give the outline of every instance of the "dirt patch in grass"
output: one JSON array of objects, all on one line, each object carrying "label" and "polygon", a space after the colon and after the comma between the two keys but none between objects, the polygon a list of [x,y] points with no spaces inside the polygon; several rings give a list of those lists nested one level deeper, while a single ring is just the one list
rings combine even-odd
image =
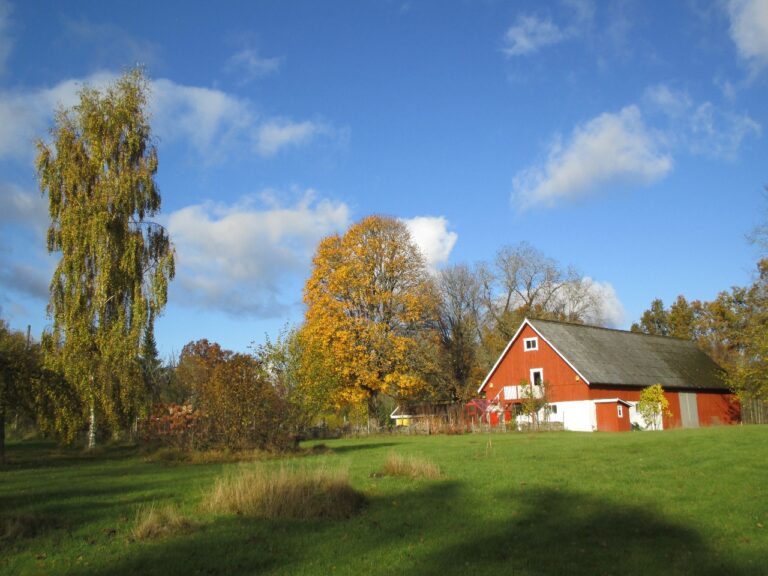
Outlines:
[{"label": "dirt patch in grass", "polygon": [[387,457],[382,470],[379,474],[383,476],[395,476],[406,477],[414,479],[437,479],[441,477],[441,471],[439,466],[432,461],[414,456],[401,456],[391,451]]},{"label": "dirt patch in grass", "polygon": [[147,506],[143,506],[138,509],[131,534],[134,539],[141,540],[154,539],[175,534],[192,532],[198,524],[182,513],[177,507],[172,505],[158,506],[153,503]]},{"label": "dirt patch in grass", "polygon": [[270,518],[315,519],[339,519],[351,517],[363,509],[366,502],[365,496],[350,485],[347,470],[309,469],[292,469],[282,468],[275,470],[242,468],[236,472],[219,479],[204,501],[204,508],[215,513],[233,513]]}]

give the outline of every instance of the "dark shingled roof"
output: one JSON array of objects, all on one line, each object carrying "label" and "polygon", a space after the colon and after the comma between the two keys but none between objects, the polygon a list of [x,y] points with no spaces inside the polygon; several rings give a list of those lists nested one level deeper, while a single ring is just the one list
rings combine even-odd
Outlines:
[{"label": "dark shingled roof", "polygon": [[531,325],[564,356],[590,384],[616,385],[644,387],[658,383],[667,388],[712,389],[723,389],[727,387],[722,377],[723,371],[711,358],[691,341],[668,337],[654,336],[591,326],[540,320],[530,320]]}]

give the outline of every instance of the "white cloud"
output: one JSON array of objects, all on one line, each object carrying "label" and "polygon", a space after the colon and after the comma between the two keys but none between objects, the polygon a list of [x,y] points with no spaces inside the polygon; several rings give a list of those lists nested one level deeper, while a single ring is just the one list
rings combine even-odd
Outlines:
[{"label": "white cloud", "polygon": [[257,129],[255,147],[260,156],[273,156],[283,148],[305,145],[317,136],[327,132],[327,128],[323,125],[312,121],[297,122],[281,119],[274,119],[263,124]]},{"label": "white cloud", "polygon": [[153,117],[153,127],[162,143],[173,141],[188,142],[200,156],[212,162],[219,161],[241,142],[249,139],[256,128],[257,116],[250,102],[216,89],[181,85],[167,79],[159,79],[152,82],[151,110]]},{"label": "white cloud", "polygon": [[594,3],[590,0],[563,0],[562,4],[572,13],[566,25],[558,25],[548,17],[544,18],[533,14],[520,14],[513,25],[508,28],[504,36],[502,51],[509,57],[528,55],[536,52],[545,47],[557,44],[584,34],[593,23],[595,10]]},{"label": "white cloud", "polygon": [[651,107],[671,117],[679,117],[687,114],[694,103],[687,93],[679,90],[675,90],[664,84],[659,84],[646,89],[644,98]]},{"label": "white cloud", "polygon": [[230,73],[238,75],[244,81],[249,81],[254,80],[278,71],[282,63],[283,59],[279,57],[265,58],[260,56],[257,50],[253,48],[244,48],[230,57],[227,63],[226,68]]},{"label": "white cloud", "polygon": [[617,294],[613,285],[608,282],[600,282],[586,276],[583,281],[588,287],[589,291],[599,304],[599,317],[586,318],[587,322],[599,324],[606,324],[613,327],[620,327],[625,323],[626,317],[626,311]]},{"label": "white cloud", "polygon": [[10,31],[11,25],[11,6],[6,0],[0,0],[0,74],[4,73],[5,69],[6,63],[11,53],[13,45],[12,39]]},{"label": "white cloud", "polygon": [[768,2],[764,0],[728,0],[727,8],[731,23],[730,28],[730,35],[736,46],[740,57],[751,64],[756,70],[768,64]]},{"label": "white cloud", "polygon": [[544,47],[559,43],[567,38],[567,34],[549,19],[542,19],[534,15],[519,15],[515,23],[507,31],[504,37],[504,44],[503,52],[508,56],[516,56],[525,55],[535,52]]},{"label": "white cloud", "polygon": [[616,113],[605,113],[574,129],[570,139],[563,145],[558,138],[550,148],[546,162],[519,172],[514,178],[514,189],[515,201],[523,208],[538,204],[553,205],[559,200],[586,195],[609,185],[646,184],[664,177],[672,168],[672,158],[661,150],[657,137],[645,126],[638,106],[629,106]]},{"label": "white cloud", "polygon": [[346,228],[349,223],[349,208],[343,203],[325,199],[317,200],[313,190],[307,190],[294,205],[284,206],[268,193],[255,198],[245,198],[233,205],[213,204],[192,205],[171,213],[167,218],[168,231],[177,251],[177,279],[172,286],[182,301],[192,305],[236,314],[270,317],[278,315],[293,303],[280,300],[286,284],[299,281],[306,272],[313,252],[322,237]]},{"label": "white cloud", "polygon": [[11,302],[7,294],[12,293],[44,300],[48,295],[48,286],[53,270],[55,258],[47,254],[46,245],[46,230],[48,223],[47,201],[37,191],[29,191],[11,183],[0,183],[0,285],[1,289],[0,304]]},{"label": "white cloud", "polygon": [[687,144],[691,153],[700,154],[717,158],[734,159],[744,139],[749,136],[759,136],[762,131],[761,125],[745,114],[740,114],[720,110],[708,101],[697,106],[690,118],[690,132],[683,135],[689,139]]},{"label": "white cloud", "polygon": [[[217,89],[182,85],[167,79],[152,80],[149,108],[153,130],[161,146],[173,143],[187,144],[206,163],[216,163],[236,154],[252,152],[265,156],[270,156],[285,148],[307,145],[319,135],[342,138],[343,134],[327,125],[312,121],[292,122],[284,119],[259,117],[253,102]],[[81,80],[69,79],[49,88],[27,91],[0,91],[0,159],[11,158],[30,161],[34,154],[34,140],[44,136],[52,121],[54,111],[59,106],[70,107],[77,103],[79,90],[86,84],[102,90],[117,77],[114,73],[102,72]]]},{"label": "white cloud", "polygon": [[731,159],[735,157],[745,138],[760,135],[762,131],[761,125],[747,115],[721,109],[708,101],[697,103],[684,91],[672,89],[664,84],[647,88],[644,98],[651,112],[661,112],[666,118],[668,125],[664,130],[666,141],[673,146],[695,155],[703,155],[715,158]]},{"label": "white cloud", "polygon": [[41,235],[48,224],[48,211],[46,201],[40,193],[28,191],[14,184],[8,183],[0,183],[0,221],[4,228],[14,225],[30,228]]},{"label": "white cloud", "polygon": [[422,252],[428,267],[434,270],[440,265],[446,263],[458,238],[458,233],[448,231],[448,220],[444,217],[423,216],[403,220],[414,242]]},{"label": "white cloud", "polygon": [[[83,82],[72,79],[60,83],[53,87],[32,91],[0,91],[0,127],[0,159],[8,157],[20,160],[33,158],[34,153],[34,143],[37,138],[44,137],[54,112],[58,106],[70,107],[76,103],[78,91],[82,88]],[[97,88],[102,88],[116,77],[109,73],[97,73],[85,79],[86,83]]]}]

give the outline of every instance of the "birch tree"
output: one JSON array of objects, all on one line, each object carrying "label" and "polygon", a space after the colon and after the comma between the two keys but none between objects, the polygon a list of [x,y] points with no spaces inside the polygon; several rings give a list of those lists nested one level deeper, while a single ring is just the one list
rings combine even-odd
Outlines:
[{"label": "birch tree", "polygon": [[50,142],[38,141],[36,165],[41,192],[48,197],[50,220],[47,237],[47,250],[60,256],[51,281],[48,312],[54,322],[43,340],[49,364],[58,369],[77,391],[87,412],[89,449],[95,445],[97,422],[104,421],[115,430],[134,416],[144,391],[139,362],[141,337],[151,319],[157,316],[166,304],[168,283],[174,277],[174,253],[165,229],[150,219],[160,211],[161,198],[155,182],[158,162],[147,115],[148,83],[141,69],[133,69],[102,91],[86,86],[79,92],[79,102],[70,109],[59,109],[50,132]]}]

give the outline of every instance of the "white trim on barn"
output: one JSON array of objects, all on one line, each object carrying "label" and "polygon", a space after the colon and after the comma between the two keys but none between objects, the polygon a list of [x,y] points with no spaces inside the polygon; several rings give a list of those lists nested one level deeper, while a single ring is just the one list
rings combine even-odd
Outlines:
[{"label": "white trim on barn", "polygon": [[[529,351],[538,351],[538,337],[531,337],[529,338],[524,338],[523,343],[524,347],[524,351],[528,352]],[[529,343],[533,344],[529,348]]]},{"label": "white trim on barn", "polygon": [[578,369],[548,340],[539,332],[529,319],[524,320],[495,363],[484,379],[477,392],[481,393],[483,389],[490,379],[491,375],[495,373],[496,370],[517,338],[526,325],[530,327],[545,343],[549,345],[552,349],[584,382],[588,387],[590,383]]}]

